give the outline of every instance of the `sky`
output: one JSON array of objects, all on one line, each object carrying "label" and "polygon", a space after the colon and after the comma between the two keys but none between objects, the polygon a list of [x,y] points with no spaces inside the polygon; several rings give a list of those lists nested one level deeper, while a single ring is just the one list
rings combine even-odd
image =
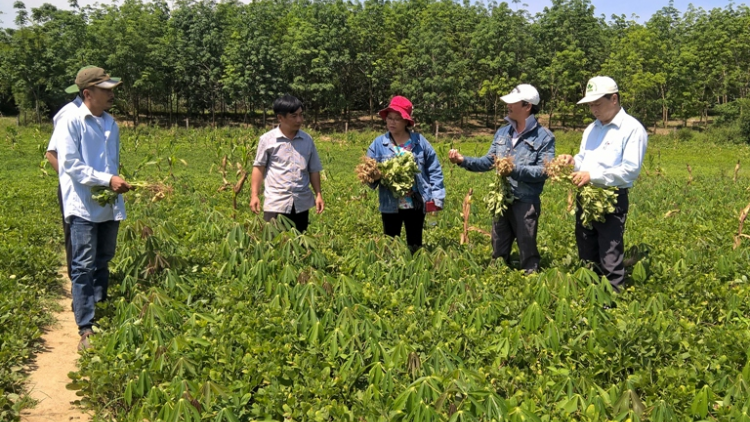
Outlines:
[{"label": "sky", "polygon": [[[613,14],[619,15],[624,14],[628,19],[636,15],[636,21],[643,23],[656,11],[669,5],[669,0],[630,0],[626,1],[608,0],[592,0],[597,16],[604,14],[608,19]],[[689,4],[693,4],[695,7],[707,10],[714,8],[723,8],[730,4],[730,0],[674,0],[674,7],[681,12],[686,11]],[[15,12],[12,6],[15,0],[0,0],[0,22],[0,27],[15,27],[13,21],[15,17]],[[514,8],[523,8],[534,14],[542,11],[546,7],[552,5],[550,0],[522,0],[517,4],[507,1]],[[61,9],[68,9],[68,0],[22,0],[29,11],[33,8],[48,2]],[[85,0],[79,0],[80,6],[97,3],[109,3],[109,1]],[[748,3],[742,1],[734,2],[735,6]],[[245,2],[250,0],[241,0]]]}]

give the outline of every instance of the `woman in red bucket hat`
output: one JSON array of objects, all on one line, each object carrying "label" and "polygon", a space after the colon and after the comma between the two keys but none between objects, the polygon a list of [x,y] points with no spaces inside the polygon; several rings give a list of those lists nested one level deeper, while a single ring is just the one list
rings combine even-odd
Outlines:
[{"label": "woman in red bucket hat", "polygon": [[420,171],[415,177],[413,188],[410,193],[402,197],[397,197],[387,188],[377,181],[369,185],[373,189],[377,188],[379,193],[379,209],[381,213],[384,233],[393,237],[401,235],[401,226],[405,227],[407,243],[412,253],[422,246],[422,235],[426,212],[441,211],[445,197],[442,168],[435,151],[428,141],[420,134],[413,131],[414,121],[412,115],[413,107],[411,102],[403,96],[394,96],[387,107],[379,112],[380,117],[385,121],[387,129],[386,133],[377,137],[368,148],[367,156],[381,162],[406,153],[412,154]]}]

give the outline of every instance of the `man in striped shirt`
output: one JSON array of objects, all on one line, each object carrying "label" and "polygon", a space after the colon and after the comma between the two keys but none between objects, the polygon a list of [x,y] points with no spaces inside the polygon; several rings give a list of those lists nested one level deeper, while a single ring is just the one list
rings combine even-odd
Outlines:
[{"label": "man in striped shirt", "polygon": [[[252,174],[252,195],[250,205],[252,211],[256,213],[260,212],[260,203],[259,194],[261,186],[265,182],[264,220],[268,222],[281,215],[291,220],[299,231],[303,232],[307,229],[309,221],[309,209],[314,207],[318,214],[322,213],[325,206],[321,190],[321,161],[311,136],[300,129],[303,121],[303,103],[298,99],[290,95],[286,95],[274,101],[273,108],[279,122],[279,126],[261,136],[258,146]],[[311,184],[315,194],[310,189]]]}]

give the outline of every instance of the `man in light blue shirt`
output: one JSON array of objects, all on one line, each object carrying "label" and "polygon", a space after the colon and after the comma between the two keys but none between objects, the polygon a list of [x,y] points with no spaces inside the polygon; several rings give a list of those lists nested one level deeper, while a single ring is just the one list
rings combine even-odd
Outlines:
[{"label": "man in light blue shirt", "polygon": [[124,202],[120,195],[114,204],[99,205],[92,197],[91,189],[96,186],[107,186],[118,193],[124,193],[133,188],[118,175],[119,163],[119,129],[113,118],[106,111],[114,104],[113,88],[120,84],[120,80],[114,80],[101,68],[94,67],[80,70],[75,80],[83,102],[77,110],[66,113],[56,125],[51,142],[57,147],[58,155],[59,177],[65,221],[70,225],[71,237],[71,276],[74,313],[81,337],[79,349],[88,349],[94,319],[95,303],[106,299],[109,275],[108,264],[114,255],[119,222],[125,218]]},{"label": "man in light blue shirt", "polygon": [[574,164],[573,183],[580,187],[590,183],[596,186],[618,188],[617,202],[613,213],[606,214],[604,222],[594,222],[591,230],[583,226],[580,217],[580,206],[576,214],[576,238],[580,259],[593,262],[598,272],[607,277],[615,291],[621,291],[625,281],[624,254],[624,229],[629,205],[628,192],[639,175],[646,150],[648,138],[646,130],[640,122],[626,113],[620,104],[620,96],[617,84],[610,77],[598,76],[588,80],[586,95],[578,104],[588,103],[592,113],[597,120],[588,126],[584,132],[579,152],[575,157],[565,154],[568,163]]},{"label": "man in light blue shirt", "polygon": [[[53,127],[56,127],[58,123],[67,113],[76,112],[83,102],[80,96],[78,95],[79,91],[78,86],[74,84],[65,88],[65,92],[69,94],[76,94],[74,100],[64,105],[53,117]],[[69,226],[65,220],[63,208],[63,203],[61,190],[58,184],[58,199],[62,218],[65,246],[66,261],[69,278],[71,275],[71,255],[70,230]],[[58,152],[54,136],[52,137],[47,147],[46,157],[55,172],[59,174],[58,156]],[[94,67],[95,66],[85,66],[78,71]],[[112,78],[112,80],[119,81],[119,78]]]}]

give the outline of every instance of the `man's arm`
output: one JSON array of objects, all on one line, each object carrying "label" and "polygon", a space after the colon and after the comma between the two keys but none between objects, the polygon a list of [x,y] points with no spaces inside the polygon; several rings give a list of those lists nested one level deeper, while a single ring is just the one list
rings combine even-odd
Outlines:
[{"label": "man's arm", "polygon": [[625,142],[622,155],[621,164],[610,168],[600,169],[590,172],[590,179],[592,183],[608,186],[624,186],[632,184],[639,175],[646,150],[648,136],[646,131],[643,127],[639,127],[631,132]]},{"label": "man's arm", "polygon": [[260,210],[260,203],[259,194],[262,185],[266,167],[254,166],[253,169],[251,179],[251,198],[250,205],[251,211],[257,214]]},{"label": "man's arm", "polygon": [[46,157],[48,161],[52,167],[55,172],[59,174],[58,163],[58,158],[57,151],[55,150],[48,150],[46,153]]},{"label": "man's arm", "polygon": [[310,181],[316,196],[315,198],[316,212],[319,214],[324,211],[325,205],[322,195],[321,184],[321,179],[320,172],[310,172]]},{"label": "man's arm", "polygon": [[453,163],[473,172],[485,172],[492,169],[497,152],[496,142],[500,134],[500,129],[495,135],[488,151],[486,155],[481,157],[465,157],[456,150],[449,151],[449,160]]},{"label": "man's arm", "polygon": [[55,144],[59,147],[58,154],[58,172],[64,172],[69,175],[72,180],[83,185],[90,186],[112,186],[113,179],[119,190],[115,189],[118,193],[127,192],[129,185],[122,179],[119,176],[96,170],[84,162],[78,150],[78,145],[80,142],[80,132],[79,123],[73,119],[67,119],[60,122],[55,128],[53,134]]},{"label": "man's arm", "polygon": [[544,163],[554,160],[555,154],[555,136],[549,135],[541,147],[539,153],[539,163],[535,165],[522,166],[522,165],[515,166],[509,176],[519,181],[530,183],[540,182],[544,181],[547,177],[544,170]]}]

